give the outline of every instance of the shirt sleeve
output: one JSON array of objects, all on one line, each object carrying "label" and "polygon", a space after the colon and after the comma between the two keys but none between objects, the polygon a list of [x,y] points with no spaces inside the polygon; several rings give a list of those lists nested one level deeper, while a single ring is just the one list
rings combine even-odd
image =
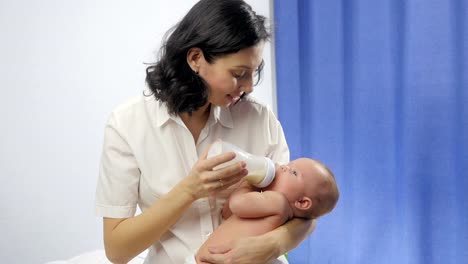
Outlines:
[{"label": "shirt sleeve", "polygon": [[275,162],[279,164],[287,164],[290,160],[290,154],[282,126],[281,124],[274,114],[271,109],[268,109],[268,118],[269,142],[269,150],[267,156]]},{"label": "shirt sleeve", "polygon": [[106,125],[104,136],[104,141],[96,192],[95,212],[99,216],[114,218],[128,218],[134,216],[138,200],[138,191],[140,175],[140,171],[133,153],[122,131],[119,127],[118,121],[113,114]]}]

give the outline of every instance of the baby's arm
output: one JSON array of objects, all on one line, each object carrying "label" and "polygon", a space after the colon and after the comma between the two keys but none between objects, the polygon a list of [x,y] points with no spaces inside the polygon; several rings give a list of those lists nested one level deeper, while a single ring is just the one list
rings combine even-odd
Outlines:
[{"label": "baby's arm", "polygon": [[249,192],[243,193],[242,194],[231,197],[229,203],[231,212],[241,218],[253,218],[264,217],[274,215],[281,215],[287,217],[287,219],[293,218],[293,212],[286,198],[282,193],[274,191],[270,191],[260,192],[253,191]]},{"label": "baby's arm", "polygon": [[254,187],[247,182],[248,181],[243,181],[236,190],[231,193],[231,194],[224,204],[224,206],[221,212],[223,219],[225,219],[229,218],[232,214],[230,207],[230,200],[234,197],[238,195],[241,195],[248,192],[255,191],[255,187]]}]

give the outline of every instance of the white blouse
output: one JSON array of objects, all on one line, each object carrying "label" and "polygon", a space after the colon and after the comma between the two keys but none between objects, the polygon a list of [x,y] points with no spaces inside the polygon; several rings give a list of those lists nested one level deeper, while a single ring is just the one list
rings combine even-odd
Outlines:
[{"label": "white blouse", "polygon": [[[165,104],[155,100],[154,96],[141,96],[131,100],[116,108],[112,113],[105,128],[104,142],[97,187],[95,210],[98,216],[113,218],[129,218],[135,215],[137,204],[143,212],[173,188],[178,182],[188,175],[192,167],[206,148],[218,138],[234,144],[251,153],[268,157],[281,164],[289,162],[289,152],[281,125],[271,110],[263,104],[248,96],[235,105],[226,108],[212,107],[209,118],[196,143],[192,135],[179,116],[170,115]],[[214,199],[203,198],[195,201],[180,219],[161,238],[150,247],[145,263],[177,264],[182,263],[187,255],[193,254],[220,223],[220,211],[226,198],[231,192],[232,188],[221,193]]]}]

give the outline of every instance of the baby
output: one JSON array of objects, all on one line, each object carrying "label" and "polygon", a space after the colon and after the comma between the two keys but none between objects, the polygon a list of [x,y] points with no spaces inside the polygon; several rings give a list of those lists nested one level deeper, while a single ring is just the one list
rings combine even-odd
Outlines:
[{"label": "baby", "polygon": [[[198,251],[195,257],[197,263],[205,263],[200,260],[200,256],[208,254],[208,245],[219,245],[226,241],[240,237],[254,236],[266,233],[276,228],[294,217],[310,219],[317,218],[331,211],[335,206],[339,197],[339,193],[333,173],[323,164],[315,160],[307,158],[300,158],[277,168],[274,181],[267,188],[260,189],[250,185],[245,181],[234,191],[226,202],[222,212],[223,218],[226,219],[210,236]],[[191,261],[193,264],[193,255]]]}]

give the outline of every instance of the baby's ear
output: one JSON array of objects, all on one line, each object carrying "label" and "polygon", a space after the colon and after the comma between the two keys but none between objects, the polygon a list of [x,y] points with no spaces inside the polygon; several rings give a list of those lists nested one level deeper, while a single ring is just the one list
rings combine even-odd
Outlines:
[{"label": "baby's ear", "polygon": [[297,209],[302,210],[306,210],[312,207],[312,200],[308,197],[304,196],[299,200],[295,201],[294,205]]}]

